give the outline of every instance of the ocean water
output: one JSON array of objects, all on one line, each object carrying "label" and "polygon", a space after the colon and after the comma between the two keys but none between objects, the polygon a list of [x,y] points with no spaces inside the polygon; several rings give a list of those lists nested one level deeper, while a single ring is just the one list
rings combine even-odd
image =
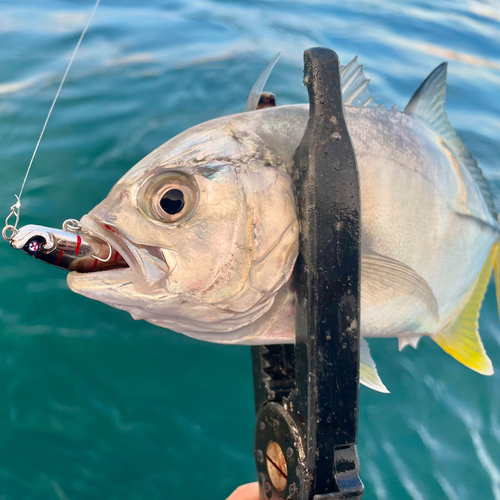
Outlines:
[{"label": "ocean water", "polygon": [[[448,112],[453,124],[482,167],[496,194],[500,193],[500,7],[498,0],[283,1],[194,0],[187,2],[160,0],[103,0],[54,111],[25,192],[21,224],[34,223],[58,228],[65,218],[79,218],[105,197],[116,180],[146,154],[182,130],[208,119],[243,110],[248,91],[259,73],[278,50],[283,54],[266,87],[275,93],[279,104],[305,102],[308,97],[302,83],[302,50],[319,44],[336,50],[344,63],[358,55],[371,82],[371,90],[377,101],[402,108],[430,71],[444,60],[449,61]],[[239,484],[255,480],[252,452],[254,416],[249,348],[210,345],[134,320],[127,314],[74,294],[67,289],[64,272],[37,262],[0,242],[0,499],[5,500],[176,500],[193,499],[222,500]],[[395,339],[371,341],[372,349],[390,396],[360,389],[359,453],[366,500],[500,499],[500,328],[493,289],[490,285],[480,319],[481,336],[497,371],[493,377],[482,377],[457,363],[426,338],[417,350],[398,351]],[[0,207],[6,215],[20,184],[57,86],[92,5],[84,0],[1,0],[0,5]]]}]

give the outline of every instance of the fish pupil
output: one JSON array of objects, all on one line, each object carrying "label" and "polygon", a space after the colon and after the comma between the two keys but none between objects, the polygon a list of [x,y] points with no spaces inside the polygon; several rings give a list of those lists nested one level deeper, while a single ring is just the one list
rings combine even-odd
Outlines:
[{"label": "fish pupil", "polygon": [[160,205],[164,212],[170,215],[174,215],[180,213],[183,209],[185,204],[184,195],[179,189],[170,189],[163,195],[160,201]]}]

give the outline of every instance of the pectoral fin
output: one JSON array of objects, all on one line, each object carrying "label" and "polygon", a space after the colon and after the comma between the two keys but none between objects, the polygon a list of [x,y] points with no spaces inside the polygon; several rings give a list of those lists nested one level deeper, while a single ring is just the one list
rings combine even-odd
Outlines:
[{"label": "pectoral fin", "polygon": [[[445,329],[432,336],[433,340],[446,352],[463,364],[476,372],[486,375],[492,375],[494,371],[491,361],[487,355],[479,335],[478,328],[479,313],[491,275],[493,266],[495,266],[496,276],[498,272],[498,266],[497,262],[499,247],[496,243],[492,248],[476,280],[472,290],[463,307],[459,313]],[[497,298],[500,292],[497,287]]]},{"label": "pectoral fin", "polygon": [[373,252],[367,252],[362,254],[362,275],[361,280],[364,294],[371,299],[370,302],[374,304],[392,300],[402,295],[414,298],[422,303],[433,318],[438,320],[438,309],[437,302],[433,293],[426,281],[417,273],[413,269],[399,261],[383,255]]},{"label": "pectoral fin", "polygon": [[360,346],[360,383],[367,387],[379,392],[386,393],[390,392],[383,383],[379,376],[375,363],[371,355],[367,340],[361,337]]}]

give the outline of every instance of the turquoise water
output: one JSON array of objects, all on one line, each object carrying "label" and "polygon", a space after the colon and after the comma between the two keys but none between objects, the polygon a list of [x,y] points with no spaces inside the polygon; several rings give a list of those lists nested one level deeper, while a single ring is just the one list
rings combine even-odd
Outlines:
[{"label": "turquoise water", "polygon": [[[81,217],[104,197],[117,179],[141,158],[175,134],[204,120],[242,110],[249,88],[275,52],[283,54],[268,84],[281,104],[307,101],[302,82],[302,50],[317,44],[335,49],[345,63],[359,54],[377,101],[402,108],[427,74],[444,59],[449,61],[448,110],[452,122],[483,168],[495,191],[500,193],[500,5],[497,0],[346,2],[297,0],[292,2],[199,0],[187,2],[103,0],[68,78],[40,149],[25,195],[21,224],[36,223],[58,228],[64,219]],[[71,293],[66,285],[64,272],[36,262],[3,243],[0,247],[0,500],[79,500],[224,499],[236,485],[254,480],[252,449],[254,416],[249,348],[217,346],[192,340],[133,319],[127,314]],[[500,332],[493,287],[489,288],[480,322],[483,340],[498,373],[486,379],[464,368],[425,338],[417,351],[398,352],[396,340],[371,341],[372,351],[391,395],[380,395],[361,387],[359,449],[366,500],[500,499]],[[0,3],[0,198],[5,216],[14,199],[62,73],[92,6],[88,1],[5,0]]]}]

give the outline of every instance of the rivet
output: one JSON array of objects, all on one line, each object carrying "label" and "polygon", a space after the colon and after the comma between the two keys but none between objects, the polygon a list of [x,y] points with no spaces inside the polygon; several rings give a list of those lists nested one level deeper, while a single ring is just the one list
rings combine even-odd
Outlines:
[{"label": "rivet", "polygon": [[272,496],[272,490],[271,486],[269,482],[267,482],[264,484],[264,488],[266,496],[270,499]]}]

